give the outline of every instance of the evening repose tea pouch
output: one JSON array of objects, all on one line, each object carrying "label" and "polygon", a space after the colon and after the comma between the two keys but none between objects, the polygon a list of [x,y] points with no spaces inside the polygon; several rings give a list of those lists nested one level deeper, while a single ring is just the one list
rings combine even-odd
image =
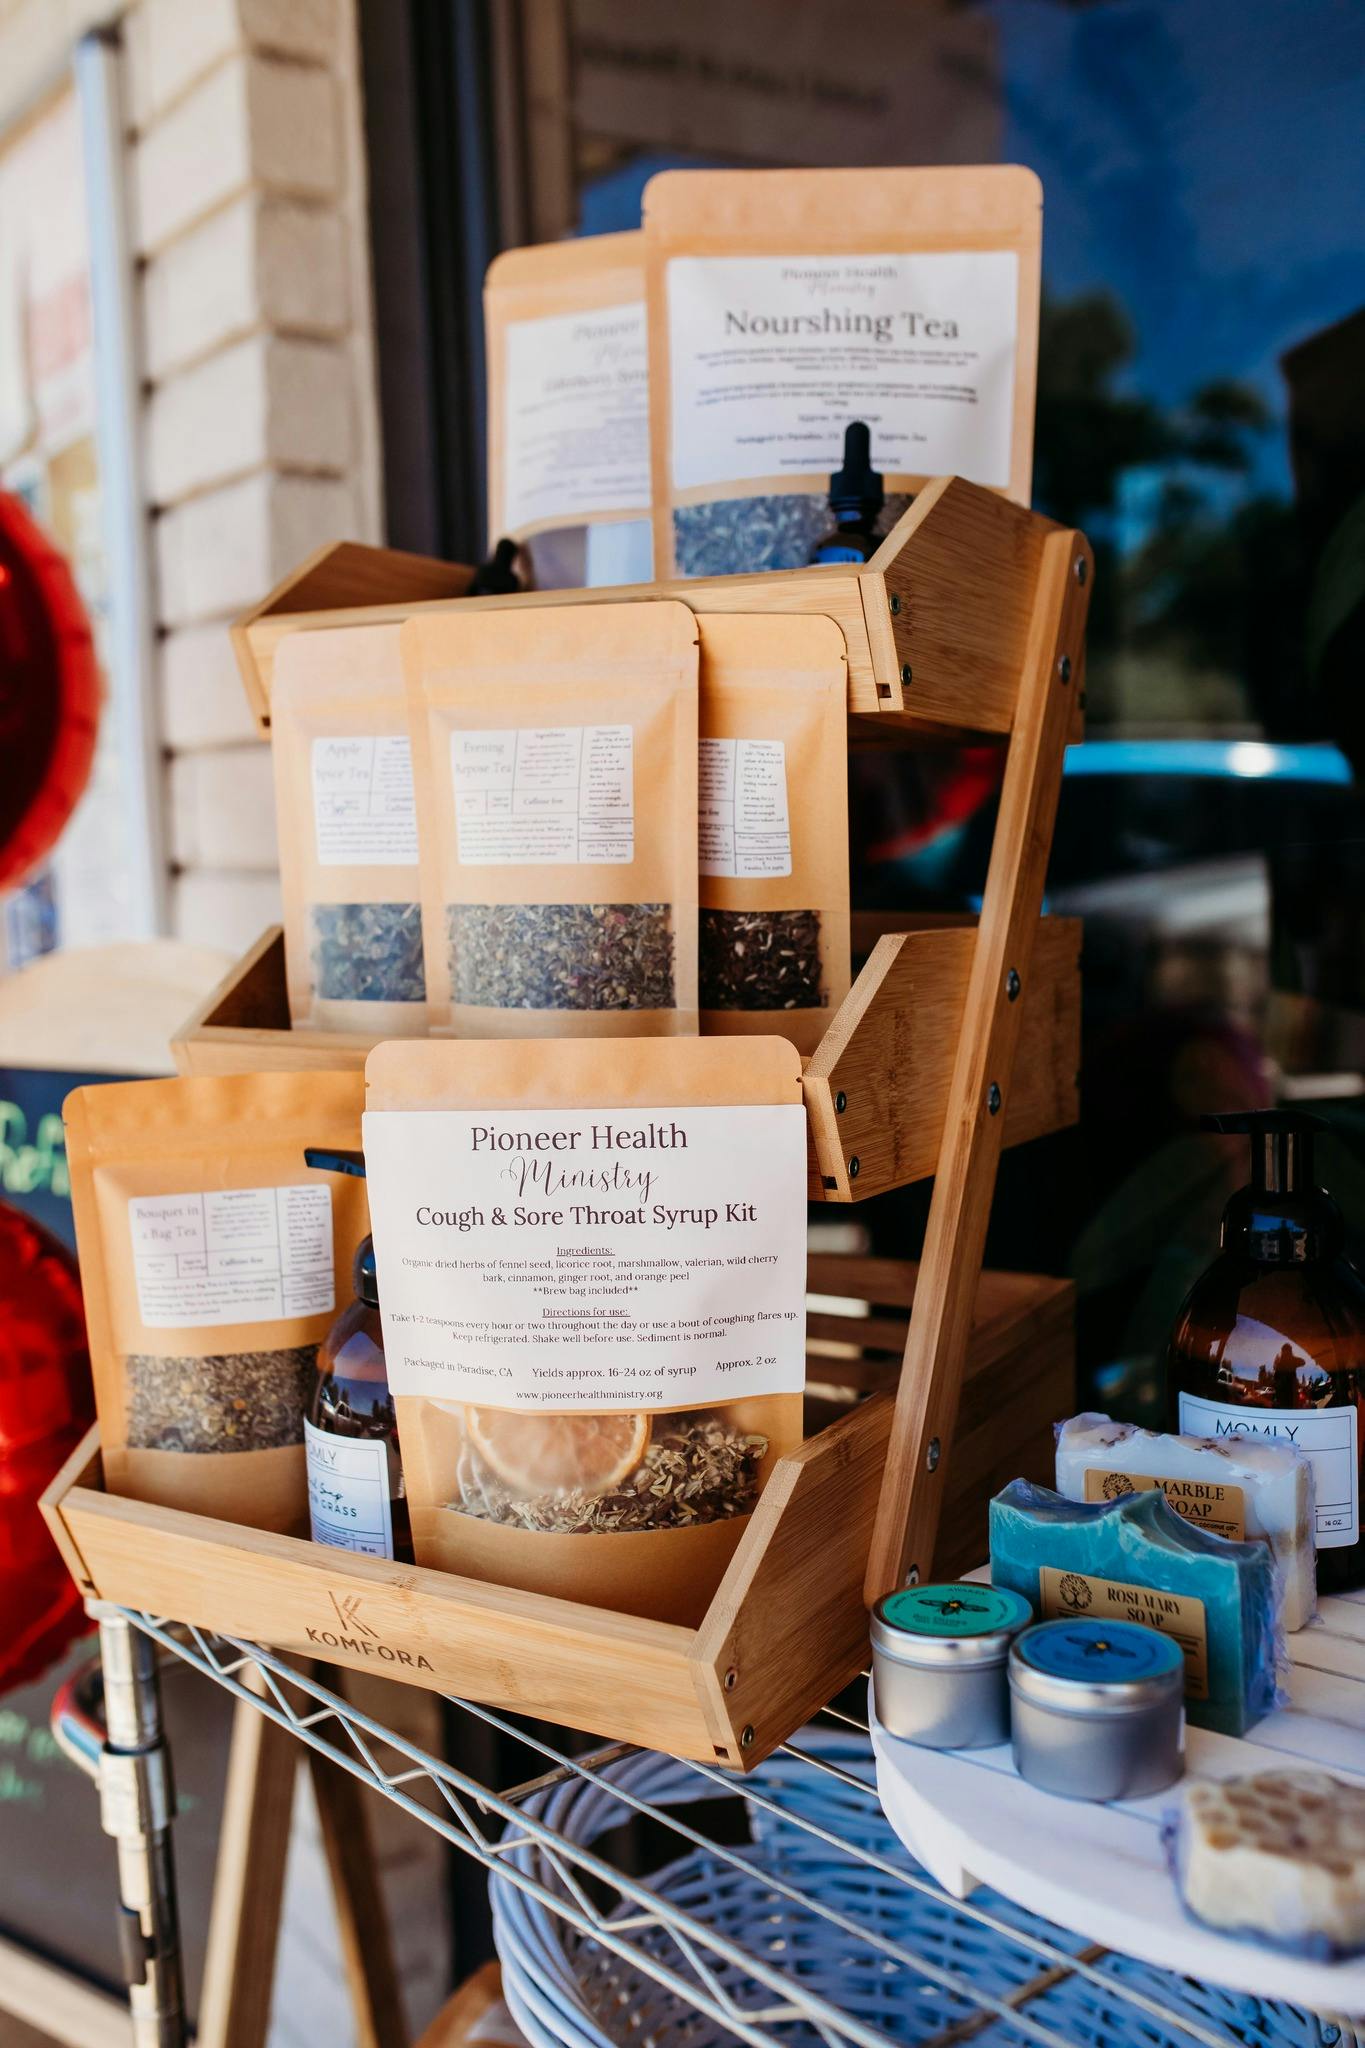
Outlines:
[{"label": "evening repose tea pouch", "polygon": [[375,1048],[368,1062],[364,1139],[390,1384],[396,1397],[417,1563],[595,1605],[695,1625],[701,1619],[777,1458],[799,1441],[804,1378],[806,1134],[798,1054],[782,1039],[561,1040],[550,1043],[396,1042]]},{"label": "evening repose tea pouch", "polygon": [[401,628],[423,861],[425,958],[433,1029],[470,1037],[689,1034],[697,1030],[697,626],[692,612],[674,600],[563,607],[521,604],[500,610],[456,609],[409,619]]},{"label": "evening repose tea pouch", "polygon": [[427,1019],[415,806],[398,623],[296,633],[283,640],[276,656],[272,695],[272,740],[290,1015],[293,1026],[363,1033],[375,1038],[424,1033]]},{"label": "evening repose tea pouch", "polygon": [[847,667],[844,637],[833,621],[819,615],[699,614],[701,661],[699,768],[699,994],[702,1034],[772,1032],[788,1037],[803,1053],[813,1052],[850,983],[849,858],[847,803]]},{"label": "evening repose tea pouch", "polygon": [[79,1088],[64,1103],[73,1203],[106,1487],[112,1493],[286,1533],[307,1533],[304,1415],[319,1345],[333,1318],[367,1220],[364,1182],[308,1168],[304,1147],[355,1148],[364,1088],[359,1073],[296,1072],[154,1080]]},{"label": "evening repose tea pouch", "polygon": [[650,473],[643,236],[631,231],[504,251],[487,270],[484,292],[488,393],[489,546],[505,535],[519,539],[530,562],[535,586],[542,589],[648,582],[651,576]]},{"label": "evening repose tea pouch", "polygon": [[827,524],[829,475],[841,467],[845,429],[856,419],[870,426],[872,465],[886,480],[885,532],[927,477],[954,473],[1027,503],[1030,489],[1040,276],[1041,188],[1034,173],[1014,165],[901,169],[667,171],[650,180],[644,194],[656,575],[711,575],[803,566]]}]

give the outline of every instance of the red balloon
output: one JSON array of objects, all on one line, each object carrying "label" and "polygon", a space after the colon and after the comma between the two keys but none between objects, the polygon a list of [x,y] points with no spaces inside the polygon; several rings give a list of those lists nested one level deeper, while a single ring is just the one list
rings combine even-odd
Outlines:
[{"label": "red balloon", "polygon": [[93,762],[99,715],[100,680],[89,619],[65,562],[16,497],[0,493],[0,763],[0,889],[17,883],[51,851],[86,786]]}]

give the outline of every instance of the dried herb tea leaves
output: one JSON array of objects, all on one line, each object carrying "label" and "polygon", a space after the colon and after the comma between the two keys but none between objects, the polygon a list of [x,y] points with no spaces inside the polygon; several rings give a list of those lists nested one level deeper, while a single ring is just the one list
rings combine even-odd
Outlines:
[{"label": "dried herb tea leaves", "polygon": [[600,1495],[578,1488],[520,1497],[467,1446],[461,1465],[459,1497],[448,1506],[481,1519],[545,1533],[576,1534],[653,1531],[703,1525],[751,1512],[759,1495],[758,1468],[768,1449],[768,1437],[734,1430],[717,1414],[657,1418],[649,1449],[640,1465],[622,1485]]},{"label": "dried herb tea leaves", "polygon": [[124,1361],[127,1409],[127,1443],[130,1448],[195,1453],[213,1453],[263,1450],[303,1443],[303,1417],[316,1370],[316,1344],[283,1349],[204,1356],[127,1355]]},{"label": "dried herb tea leaves", "polygon": [[[807,493],[775,493],[763,496],[723,498],[674,507],[673,525],[676,574],[689,577],[762,572],[808,566],[815,545],[829,529],[830,515],[826,499]],[[889,497],[875,529],[883,536],[911,504],[910,494],[901,493]]]},{"label": "dried herb tea leaves", "polygon": [[591,1011],[648,1011],[674,1008],[674,945],[671,906],[662,903],[552,904],[452,904],[447,906],[451,980],[455,1002],[504,1009]]},{"label": "dried herb tea leaves", "polygon": [[317,994],[323,999],[396,1002],[422,1002],[426,993],[423,958],[421,908],[416,902],[314,904],[309,912],[312,931],[311,957]]},{"label": "dried herb tea leaves", "polygon": [[819,1007],[823,1000],[821,985],[821,923],[817,911],[738,911],[702,909],[699,924],[699,966],[700,998],[703,1008],[722,1010],[776,1010]]}]

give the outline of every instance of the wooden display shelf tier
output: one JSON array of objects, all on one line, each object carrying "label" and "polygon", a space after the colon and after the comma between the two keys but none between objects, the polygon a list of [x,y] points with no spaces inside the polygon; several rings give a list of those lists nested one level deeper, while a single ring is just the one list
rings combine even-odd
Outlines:
[{"label": "wooden display shelf tier", "polygon": [[[809,1191],[811,1200],[851,1202],[927,1177],[935,1169],[976,940],[975,922],[969,919],[901,917],[898,930],[877,936],[851,990],[806,1066],[804,1084],[809,1120]],[[190,1018],[171,1046],[178,1069],[186,1074],[361,1067],[376,1039],[358,1034],[289,1029],[282,934],[273,927]],[[1002,1107],[1004,1143],[1016,1144],[1065,1127],[1076,1120],[1080,1025],[1079,921],[1040,919],[1026,988],[1021,981],[1021,1051]]]},{"label": "wooden display shelf tier", "polygon": [[[687,1628],[401,1565],[106,1494],[96,1434],[93,1430],[43,1496],[43,1513],[74,1577],[87,1595],[347,1667],[359,1668],[687,1757],[745,1768],[760,1760],[864,1667],[867,1651],[863,1585],[892,1412],[890,1391],[873,1392],[779,1462],[699,1628]],[[965,1383],[934,1569],[951,1576],[977,1562],[985,1547],[988,1498],[1017,1474],[1045,1478],[1053,1459],[1051,1418],[1071,1405],[1072,1288],[1037,1275],[981,1274],[967,1349]],[[855,1388],[892,1386],[915,1294],[916,1269],[901,1262],[825,1256],[812,1259],[808,1373],[811,1394],[825,1411]]]},{"label": "wooden display shelf tier", "polygon": [[[233,643],[249,701],[263,731],[268,729],[275,653],[284,637],[301,629],[398,622],[420,609],[443,609],[453,603],[495,608],[677,598],[698,612],[765,611],[827,615],[842,628],[848,653],[850,737],[867,740],[1007,734],[1012,726],[1047,540],[1061,531],[1044,517],[960,478],[944,477],[927,484],[866,566],[817,568],[472,599],[461,596],[471,573],[464,568],[350,543],[320,550],[232,627]],[[1079,650],[1072,698],[1073,736],[1078,736],[1082,686]]]}]

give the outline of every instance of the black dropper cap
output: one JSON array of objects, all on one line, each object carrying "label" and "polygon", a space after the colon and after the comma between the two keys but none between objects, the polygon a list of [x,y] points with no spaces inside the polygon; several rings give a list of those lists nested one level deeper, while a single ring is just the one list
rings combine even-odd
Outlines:
[{"label": "black dropper cap", "polygon": [[836,515],[859,514],[867,524],[880,513],[885,503],[883,475],[871,467],[869,426],[861,421],[853,421],[845,428],[843,466],[829,478],[829,505]]},{"label": "black dropper cap", "polygon": [[[354,1294],[368,1306],[379,1308],[377,1269],[372,1236],[367,1234],[358,1245],[353,1262],[352,1275]],[[309,1167],[366,1179],[366,1170],[363,1153],[358,1151],[313,1147],[306,1147],[303,1155]]]},{"label": "black dropper cap", "polygon": [[477,567],[466,594],[472,596],[513,594],[521,592],[522,584],[515,567],[520,544],[513,538],[502,537],[496,544],[491,556]]},{"label": "black dropper cap", "polygon": [[1301,1110],[1274,1109],[1201,1116],[1201,1128],[1226,1134],[1246,1135],[1250,1141],[1251,1182],[1228,1202],[1223,1218],[1223,1248],[1244,1250],[1260,1264],[1295,1264],[1332,1255],[1341,1249],[1344,1233],[1340,1212],[1328,1193],[1314,1184],[1314,1133],[1329,1127],[1322,1118]]}]

